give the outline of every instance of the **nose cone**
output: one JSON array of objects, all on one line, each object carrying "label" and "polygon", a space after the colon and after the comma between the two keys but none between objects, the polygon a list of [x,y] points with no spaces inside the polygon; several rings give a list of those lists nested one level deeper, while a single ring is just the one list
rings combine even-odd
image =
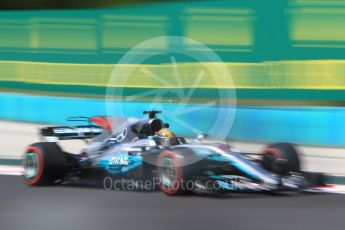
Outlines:
[{"label": "nose cone", "polygon": [[275,190],[279,189],[279,188],[281,184],[280,179],[277,175],[276,177],[273,177],[265,180],[263,184],[263,189],[266,190]]},{"label": "nose cone", "polygon": [[292,174],[281,178],[282,184],[283,186],[289,188],[296,189],[306,187],[307,182],[303,176],[299,174]]}]

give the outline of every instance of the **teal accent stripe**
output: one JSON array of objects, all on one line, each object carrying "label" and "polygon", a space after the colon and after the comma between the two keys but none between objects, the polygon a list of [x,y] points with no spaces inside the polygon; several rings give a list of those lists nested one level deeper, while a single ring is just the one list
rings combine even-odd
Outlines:
[{"label": "teal accent stripe", "polygon": [[326,183],[331,184],[341,184],[345,185],[345,177],[343,176],[334,176],[326,175],[325,178]]},{"label": "teal accent stripe", "polygon": [[7,165],[16,166],[20,166],[22,164],[22,160],[20,159],[0,159],[0,165]]}]

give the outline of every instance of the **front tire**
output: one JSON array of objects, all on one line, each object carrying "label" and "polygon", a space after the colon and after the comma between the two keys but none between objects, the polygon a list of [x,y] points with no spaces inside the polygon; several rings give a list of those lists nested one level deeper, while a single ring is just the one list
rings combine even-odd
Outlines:
[{"label": "front tire", "polygon": [[262,163],[264,167],[268,170],[280,175],[285,175],[290,172],[300,172],[301,169],[299,155],[296,149],[292,144],[288,143],[277,143],[269,145],[267,148],[264,149],[263,154]]},{"label": "front tire", "polygon": [[24,174],[23,176],[24,182],[28,185],[32,186],[47,185],[52,185],[56,184],[61,181],[64,177],[66,160],[63,152],[59,146],[55,143],[47,142],[41,142],[30,145],[26,148],[23,159]]},{"label": "front tire", "polygon": [[161,152],[157,159],[156,164],[158,180],[161,191],[168,195],[179,195],[188,193],[193,190],[193,182],[192,178],[200,174],[200,162],[202,159],[194,154],[193,150],[186,148],[178,148],[171,150],[165,150]]},{"label": "front tire", "polygon": [[157,169],[159,184],[161,191],[168,195],[176,195],[184,193],[183,186],[183,163],[178,154],[174,151],[164,150],[159,156],[157,160]]}]

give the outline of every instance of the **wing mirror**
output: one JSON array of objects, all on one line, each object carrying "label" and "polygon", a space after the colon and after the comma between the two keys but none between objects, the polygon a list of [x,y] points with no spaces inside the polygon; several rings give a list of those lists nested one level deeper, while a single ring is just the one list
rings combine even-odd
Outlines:
[{"label": "wing mirror", "polygon": [[199,134],[199,136],[198,134],[194,140],[196,142],[203,142],[201,141],[207,137],[207,134]]}]

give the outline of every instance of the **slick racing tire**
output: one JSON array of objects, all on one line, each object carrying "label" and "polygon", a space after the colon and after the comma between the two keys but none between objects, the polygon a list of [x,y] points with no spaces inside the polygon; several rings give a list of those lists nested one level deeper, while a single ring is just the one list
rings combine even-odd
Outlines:
[{"label": "slick racing tire", "polygon": [[30,145],[26,149],[23,158],[23,164],[24,172],[23,176],[24,182],[28,185],[32,186],[53,185],[59,183],[64,177],[66,160],[63,152],[59,146],[55,143],[47,142],[41,142]]},{"label": "slick racing tire", "polygon": [[165,194],[170,195],[179,195],[188,193],[192,191],[194,185],[192,180],[191,180],[193,176],[198,175],[198,171],[201,168],[198,165],[201,159],[196,156],[193,151],[187,148],[180,148],[178,149],[170,150],[166,150],[162,151],[158,157],[156,162],[157,176],[159,187]]},{"label": "slick racing tire", "polygon": [[300,160],[298,155],[299,155],[297,151],[293,145],[289,143],[276,143],[270,145],[266,147],[262,153],[263,153],[262,162],[263,166],[268,170],[280,175],[285,175],[290,172],[300,172]]}]

